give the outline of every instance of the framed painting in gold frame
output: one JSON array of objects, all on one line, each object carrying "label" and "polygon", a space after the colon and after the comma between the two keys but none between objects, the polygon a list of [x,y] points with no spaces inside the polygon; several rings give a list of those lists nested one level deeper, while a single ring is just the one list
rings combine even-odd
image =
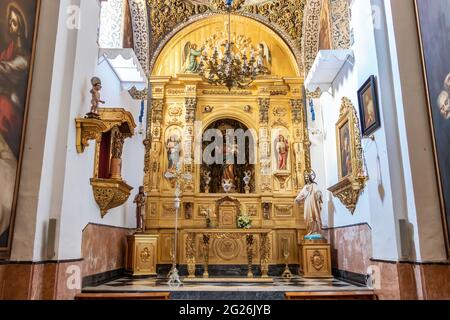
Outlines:
[{"label": "framed painting in gold frame", "polygon": [[429,118],[431,126],[436,171],[439,191],[443,225],[446,239],[447,254],[450,258],[450,143],[450,54],[450,39],[448,36],[448,30],[450,30],[450,2],[447,0],[415,0],[415,7],[421,51],[422,62],[424,73],[424,80],[426,91]]},{"label": "framed painting in gold frame", "polygon": [[2,192],[0,196],[0,259],[9,258],[11,248],[18,194],[26,126],[33,68],[40,6],[40,0],[1,0],[0,5],[0,181],[2,181]]},{"label": "framed painting in gold frame", "polygon": [[351,124],[351,120],[348,116],[342,118],[337,125],[336,132],[337,139],[338,159],[338,163],[339,179],[342,179],[353,173],[352,166],[352,152],[353,154],[352,141],[353,141],[352,134],[350,128]]},{"label": "framed painting in gold frame", "polygon": [[368,179],[364,171],[364,165],[363,154],[361,144],[361,133],[358,119],[355,108],[350,100],[344,97],[342,101],[339,118],[336,124],[337,161],[339,182],[328,189],[335,197],[339,198],[349,211],[353,214],[355,210],[358,199],[365,186]]}]

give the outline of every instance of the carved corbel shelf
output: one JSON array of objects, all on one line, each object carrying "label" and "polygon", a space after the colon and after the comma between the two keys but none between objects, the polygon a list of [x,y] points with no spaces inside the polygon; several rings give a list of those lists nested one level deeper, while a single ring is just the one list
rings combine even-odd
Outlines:
[{"label": "carved corbel shelf", "polygon": [[123,180],[107,179],[101,179],[91,178],[91,183],[93,190],[94,197],[100,209],[102,218],[107,214],[108,210],[118,207],[124,204],[128,199],[133,188],[125,183]]},{"label": "carved corbel shelf", "polygon": [[345,178],[334,185],[328,189],[332,193],[334,197],[337,197],[348,210],[353,214],[355,210],[359,197],[363,190],[368,179],[366,176],[354,177],[350,176]]},{"label": "carved corbel shelf", "polygon": [[110,130],[115,126],[119,126],[124,137],[125,138],[133,137],[136,124],[131,113],[122,108],[99,108],[98,110],[100,115],[99,119],[89,118],[79,118],[75,119],[76,123],[76,147],[78,153],[84,153],[85,148],[89,146],[89,140],[95,140],[100,143],[101,138],[101,134]]},{"label": "carved corbel shelf", "polygon": [[85,148],[89,146],[89,140],[95,140],[98,142],[101,138],[101,133],[107,130],[107,126],[102,120],[96,119],[89,119],[78,118],[76,121],[76,148],[78,153],[84,153]]}]

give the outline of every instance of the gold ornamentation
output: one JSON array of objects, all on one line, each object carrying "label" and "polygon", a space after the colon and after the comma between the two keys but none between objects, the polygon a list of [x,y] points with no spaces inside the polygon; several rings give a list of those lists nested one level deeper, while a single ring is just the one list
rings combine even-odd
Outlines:
[{"label": "gold ornamentation", "polygon": [[275,211],[277,216],[292,216],[292,213],[293,205],[275,205]]},{"label": "gold ornamentation", "polygon": [[257,205],[255,204],[248,204],[246,205],[247,209],[247,214],[250,216],[257,216]]},{"label": "gold ornamentation", "polygon": [[163,207],[163,214],[166,215],[174,216],[176,213],[176,209],[174,205],[175,204],[164,204]]},{"label": "gold ornamentation", "polygon": [[267,125],[269,120],[269,116],[270,100],[269,98],[260,98],[258,99],[259,109],[259,116],[260,124],[263,125]]},{"label": "gold ornamentation", "polygon": [[150,262],[151,254],[148,248],[146,247],[141,251],[140,256],[140,258],[142,263],[147,263],[149,260]]},{"label": "gold ornamentation", "polygon": [[214,242],[215,251],[220,258],[226,261],[230,261],[238,257],[240,250],[238,240],[231,237],[227,237],[225,236],[217,239]]},{"label": "gold ornamentation", "polygon": [[[340,181],[336,184],[328,189],[336,197],[346,206],[349,211],[353,214],[359,197],[365,186],[368,179],[364,171],[364,167],[363,152],[361,142],[361,135],[358,118],[354,106],[348,98],[344,97],[342,100],[339,119],[336,125],[336,135],[338,138],[337,144],[338,162]],[[351,167],[347,176],[342,177],[342,170],[340,132],[341,128],[348,123],[350,138],[349,136]]]},{"label": "gold ornamentation", "polygon": [[276,177],[280,184],[280,189],[286,189],[286,183],[289,178],[290,178],[291,174],[288,172],[278,172],[273,175]]},{"label": "gold ornamentation", "polygon": [[310,256],[311,264],[317,272],[318,271],[322,270],[324,266],[325,260],[324,256],[317,250]]},{"label": "gold ornamentation", "polygon": [[333,49],[347,49],[351,47],[351,41],[350,14],[349,2],[340,0],[331,0],[331,11],[332,33]]},{"label": "gold ornamentation", "polygon": [[284,107],[280,106],[273,108],[273,112],[272,112],[275,117],[279,117],[282,118],[286,116],[287,114],[287,109]]},{"label": "gold ornamentation", "polygon": [[291,100],[292,114],[293,122],[296,124],[301,124],[302,120],[302,109],[304,108],[303,103],[303,101],[299,99],[295,99],[297,100]]},{"label": "gold ornamentation", "polygon": [[263,278],[267,278],[268,276],[269,265],[270,255],[270,240],[267,234],[262,234],[261,237],[260,255],[261,259],[261,273]]},{"label": "gold ornamentation", "polygon": [[148,98],[148,91],[147,89],[141,90],[136,89],[136,87],[133,87],[128,91],[131,97],[135,100],[141,100],[139,101],[147,100]]},{"label": "gold ornamentation", "polygon": [[252,13],[262,17],[270,23],[274,29],[280,29],[290,36],[290,38],[297,48],[300,48],[302,36],[303,14],[306,2],[306,0],[276,0],[272,2],[260,5],[249,6],[245,8],[246,12]]},{"label": "gold ornamentation", "polygon": [[218,89],[206,89],[201,92],[205,95],[224,95],[239,96],[243,96],[252,95],[252,92],[249,90],[244,90],[232,89],[231,91]]},{"label": "gold ornamentation", "polygon": [[254,235],[252,234],[247,234],[246,237],[247,250],[248,264],[248,272],[247,276],[250,278],[253,278],[253,273],[252,269],[253,263],[253,253],[254,239]]},{"label": "gold ornamentation", "polygon": [[209,262],[209,249],[210,239],[210,235],[206,234],[204,234],[203,237],[203,249],[204,267],[204,271],[203,276],[204,278],[208,278],[209,276],[208,270]]},{"label": "gold ornamentation", "polygon": [[102,132],[107,131],[107,125],[103,121],[96,119],[87,119],[77,118],[76,121],[76,148],[78,153],[83,153],[85,148],[89,146],[89,140],[95,140],[100,143]]},{"label": "gold ornamentation", "polygon": [[196,265],[195,260],[195,248],[194,250],[195,244],[195,237],[193,233],[188,233],[186,240],[186,255],[188,267],[188,277],[191,278],[195,278],[195,269]]},{"label": "gold ornamentation", "polygon": [[133,188],[128,185],[123,181],[119,180],[103,179],[98,179],[92,178],[91,183],[93,190],[95,200],[100,208],[102,218],[107,214],[108,210],[118,207],[125,203],[128,199]]},{"label": "gold ornamentation", "polygon": [[152,33],[152,41],[153,45],[150,49],[150,52],[153,52],[156,46],[169,31],[173,29],[179,24],[186,21],[191,17],[197,14],[203,13],[209,10],[207,6],[198,5],[182,0],[147,0],[147,5],[150,9],[150,22]]},{"label": "gold ornamentation", "polygon": [[175,96],[184,96],[185,94],[185,90],[183,89],[168,89],[166,93],[168,94],[166,95]]}]

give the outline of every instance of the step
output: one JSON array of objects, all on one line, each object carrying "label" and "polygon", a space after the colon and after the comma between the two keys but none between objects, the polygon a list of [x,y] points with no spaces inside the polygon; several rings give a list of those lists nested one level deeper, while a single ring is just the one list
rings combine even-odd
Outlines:
[{"label": "step", "polygon": [[321,291],[309,292],[286,292],[284,297],[288,300],[377,300],[377,298],[373,291],[366,290],[364,291],[327,291],[319,292]]}]

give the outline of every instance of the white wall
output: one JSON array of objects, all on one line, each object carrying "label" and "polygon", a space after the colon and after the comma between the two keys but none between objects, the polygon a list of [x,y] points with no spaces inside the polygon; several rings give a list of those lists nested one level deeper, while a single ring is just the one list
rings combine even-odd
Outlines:
[{"label": "white wall", "polygon": [[[40,33],[42,45],[38,47],[37,66],[37,74],[53,71],[41,93],[49,95],[48,103],[40,106],[41,96],[33,97],[30,107],[31,114],[39,108],[42,116],[40,129],[42,136],[35,127],[28,131],[27,144],[31,149],[40,145],[40,154],[26,154],[24,162],[31,161],[36,169],[33,176],[41,177],[28,196],[37,203],[37,209],[33,210],[31,200],[19,200],[22,206],[27,205],[27,213],[23,214],[25,207],[18,214],[18,222],[26,218],[27,224],[16,227],[12,260],[48,260],[46,252],[48,218],[54,218],[58,220],[56,260],[81,259],[81,243],[82,231],[89,222],[129,228],[135,227],[134,210],[131,197],[124,206],[112,210],[102,219],[97,205],[94,200],[90,180],[93,174],[95,144],[93,141],[83,154],[76,153],[76,137],[75,118],[84,116],[90,110],[90,78],[95,75],[103,79],[102,99],[106,101],[105,107],[123,107],[132,113],[137,123],[140,110],[140,102],[132,100],[129,94],[121,89],[119,80],[106,61],[98,64],[97,33],[92,31],[98,28],[100,8],[98,1],[86,0],[61,0],[59,8],[52,6],[54,18],[46,20],[46,16],[51,13],[46,6],[57,2],[48,0],[43,3],[43,17],[41,24],[47,25],[49,21],[53,21],[47,28],[57,32],[54,50],[49,46],[48,51],[42,59],[46,62],[45,66],[39,64],[40,53],[45,51],[52,38]],[[143,171],[144,147],[142,143],[142,136],[137,135],[125,141],[122,176],[127,183],[136,189],[143,181]],[[76,5],[80,7],[80,28],[75,30],[66,27],[68,5]],[[35,75],[33,85],[33,89],[43,85]],[[25,165],[23,181],[30,175]],[[28,187],[26,182],[22,187],[21,191]],[[30,121],[29,128],[36,122]],[[48,122],[46,115],[43,111],[48,111]]]},{"label": "white wall", "polygon": [[[384,112],[384,101],[380,101],[382,128],[374,133],[375,141],[365,139],[362,143],[365,157],[366,170],[369,177],[367,185],[359,199],[356,209],[353,215],[330,192],[326,192],[327,196],[324,200],[324,215],[329,227],[339,227],[362,223],[367,223],[372,227],[373,257],[377,258],[397,260],[398,256],[396,225],[394,210],[394,204],[387,148],[386,125],[385,118],[391,117],[389,113]],[[326,177],[321,189],[325,190],[338,182],[338,170],[336,124],[338,120],[342,97],[350,98],[358,113],[358,106],[357,91],[371,75],[377,76],[379,96],[383,96],[383,88],[379,80],[379,65],[384,63],[377,55],[371,9],[370,0],[357,0],[352,3],[352,19],[351,24],[354,35],[354,43],[352,47],[354,54],[354,62],[347,62],[336,78],[332,87],[328,92],[324,92],[316,103],[322,108],[324,137],[323,146],[323,153],[325,161],[325,166],[321,174]]]},{"label": "white wall", "polygon": [[[409,259],[419,261],[434,261],[445,260],[444,242],[437,195],[436,182],[434,178],[429,127],[427,120],[423,83],[413,5],[411,1],[355,0],[352,4],[352,19],[351,24],[354,34],[354,43],[352,48],[355,58],[354,64],[347,63],[336,78],[331,89],[316,100],[316,109],[323,112],[323,147],[320,149],[320,140],[312,150],[313,166],[317,166],[316,171],[325,177],[318,183],[323,191],[338,182],[338,175],[335,125],[337,121],[342,97],[349,97],[358,111],[357,91],[371,74],[376,77],[378,90],[382,127],[374,133],[375,141],[367,139],[362,141],[369,180],[353,215],[335,198],[329,193],[324,205],[324,219],[329,227],[347,226],[359,223],[368,223],[372,229],[373,258],[387,260]],[[398,227],[399,219],[406,219],[410,230],[405,234],[401,234]],[[409,246],[400,247],[402,237],[409,240]],[[325,162],[314,161],[322,156]]]}]

